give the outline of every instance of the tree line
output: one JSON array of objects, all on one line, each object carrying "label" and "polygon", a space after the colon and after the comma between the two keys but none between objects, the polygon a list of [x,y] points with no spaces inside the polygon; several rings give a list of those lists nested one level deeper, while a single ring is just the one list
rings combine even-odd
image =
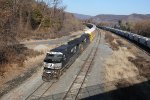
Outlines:
[{"label": "tree line", "polygon": [[132,32],[136,34],[143,35],[141,36],[149,37],[150,39],[150,19],[140,19],[142,20],[132,21],[118,20],[118,23],[106,22],[101,22],[96,25],[101,26],[108,26],[116,28],[127,31]]},{"label": "tree line", "polygon": [[123,20],[118,21],[118,24],[120,29],[132,32],[146,37],[150,37],[150,20],[149,19],[143,20],[145,19],[141,20],[132,22],[134,21],[132,21],[128,22],[130,21],[121,21]]}]

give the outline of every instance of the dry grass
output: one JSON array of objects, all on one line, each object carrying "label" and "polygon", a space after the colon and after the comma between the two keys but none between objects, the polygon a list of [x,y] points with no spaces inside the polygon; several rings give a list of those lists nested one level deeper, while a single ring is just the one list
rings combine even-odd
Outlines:
[{"label": "dry grass", "polygon": [[121,41],[122,40],[111,33],[107,31],[106,30],[105,38],[106,42],[111,46],[112,50],[117,50],[115,51],[119,50],[119,47],[124,47],[126,45]]},{"label": "dry grass", "polygon": [[127,78],[137,76],[139,73],[137,68],[129,61],[128,62],[128,57],[130,56],[134,58],[135,56],[131,53],[126,50],[128,49],[121,48],[117,51],[113,51],[113,53],[110,58],[107,59],[105,68],[106,70],[106,72],[105,77],[107,81],[111,81]]},{"label": "dry grass", "polygon": [[[117,79],[122,79],[126,78],[126,79],[130,77],[138,76],[138,75],[143,77],[148,78],[150,73],[150,62],[147,58],[149,57],[146,57],[143,55],[144,53],[135,48],[135,47],[126,41],[124,40],[119,39],[116,35],[112,35],[110,32],[109,34],[109,36],[111,41],[109,43],[113,42],[116,43],[119,49],[117,51],[115,50],[114,49],[113,53],[109,59],[107,59],[106,64],[106,80],[111,81]],[[110,35],[111,34],[111,37]],[[112,48],[112,45],[111,46]]]},{"label": "dry grass", "polygon": [[24,61],[27,60],[27,57],[32,58],[30,57],[35,57],[42,54],[42,53],[34,51],[34,50],[29,49],[23,45],[17,44],[19,45],[8,46],[4,46],[4,47],[0,49],[0,76],[5,77],[4,73],[8,71],[8,69],[11,69],[14,65],[19,68],[25,67],[24,65]]},{"label": "dry grass", "polygon": [[118,50],[119,49],[117,45],[114,41],[115,40],[113,36],[111,35],[113,34],[111,34],[107,32],[106,31],[105,38],[106,42],[110,44],[111,48],[114,50]]},{"label": "dry grass", "polygon": [[150,61],[146,60],[145,58],[140,56],[136,56],[136,58],[130,57],[128,57],[128,60],[134,64],[138,69],[139,70],[139,74],[144,77],[150,79]]},{"label": "dry grass", "polygon": [[[116,100],[120,100],[118,99],[120,95],[124,96],[124,98],[125,100],[131,97],[134,98],[134,96],[137,97],[137,95],[145,95],[145,97],[144,98],[148,97],[149,92],[145,90],[148,86],[149,88],[149,83],[144,84],[141,84],[141,82],[145,82],[150,79],[150,57],[135,47],[131,44],[124,40],[118,40],[114,34],[116,40],[115,41],[119,46],[119,50],[114,50],[111,56],[107,59],[105,67],[105,76],[106,82],[112,82],[110,87],[107,87],[107,83],[104,89],[107,91],[113,90],[116,89],[118,90],[118,94],[117,92],[113,97],[112,95],[112,99]],[[138,84],[143,86],[139,87],[134,84]],[[133,93],[138,94],[133,96]],[[146,100],[145,99],[141,99],[144,100]],[[125,89],[122,89],[123,88]]]},{"label": "dry grass", "polygon": [[[43,52],[42,50],[43,53],[40,53],[40,55],[31,55],[26,57],[26,60],[23,61],[23,66],[19,66],[19,61],[15,63],[7,64],[2,65],[0,68],[2,68],[1,71],[2,75],[0,77],[1,82],[0,83],[0,89],[7,87],[5,83],[11,80],[16,78],[21,75],[25,73],[29,70],[34,68],[35,69],[39,66],[36,66],[42,63],[45,56],[45,53],[46,51]],[[50,46],[46,46],[50,49],[46,50],[48,51],[53,48],[54,48],[58,45],[54,45]],[[34,52],[29,52],[32,53]]]}]

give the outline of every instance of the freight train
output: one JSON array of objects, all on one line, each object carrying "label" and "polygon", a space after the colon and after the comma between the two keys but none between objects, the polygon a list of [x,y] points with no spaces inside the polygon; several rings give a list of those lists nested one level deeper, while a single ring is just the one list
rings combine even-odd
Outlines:
[{"label": "freight train", "polygon": [[150,38],[149,38],[139,35],[129,32],[118,29],[113,28],[109,27],[106,27],[102,26],[104,27],[98,27],[105,30],[110,31],[117,34],[118,35],[119,35],[128,39],[141,45],[147,48],[148,48],[149,52],[150,50]]},{"label": "freight train", "polygon": [[[94,38],[92,34],[96,30],[96,26],[92,24],[89,25],[92,25],[92,28],[89,29],[89,31],[83,34],[78,38],[76,38],[70,41],[66,44],[60,46],[49,51],[49,53],[48,51],[44,60],[43,69],[42,79],[45,81],[49,81],[55,78],[55,79],[60,77],[64,70],[65,69],[68,67],[68,63],[72,60],[70,59],[75,59],[76,57],[76,55],[78,55],[87,47],[90,42],[92,42],[93,38]],[[92,36],[92,40],[91,38]],[[95,34],[94,35],[95,37]]]}]

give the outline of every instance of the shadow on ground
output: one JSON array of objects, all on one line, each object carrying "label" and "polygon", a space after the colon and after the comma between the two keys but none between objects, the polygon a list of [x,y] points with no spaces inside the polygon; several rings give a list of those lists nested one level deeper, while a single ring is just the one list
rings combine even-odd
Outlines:
[{"label": "shadow on ground", "polygon": [[108,92],[102,93],[92,96],[87,97],[81,100],[150,100],[150,80],[148,81],[137,84],[135,84],[131,86],[117,89],[118,90],[113,90]]},{"label": "shadow on ground", "polygon": [[[115,87],[117,86],[116,81],[114,82],[110,82],[102,84],[95,85],[93,86],[89,86],[81,89],[80,93],[77,98],[77,99],[88,100],[150,100],[150,80],[140,83],[132,85],[127,85],[120,87],[117,89],[114,88],[114,89],[111,87]],[[60,100],[64,98],[66,92],[61,93],[52,95],[45,96],[40,98],[40,100]],[[73,95],[69,96],[72,97],[69,99],[73,100],[77,97]],[[111,88],[112,88],[111,90],[106,92],[106,87],[110,89]],[[76,90],[78,90],[77,88]]]}]

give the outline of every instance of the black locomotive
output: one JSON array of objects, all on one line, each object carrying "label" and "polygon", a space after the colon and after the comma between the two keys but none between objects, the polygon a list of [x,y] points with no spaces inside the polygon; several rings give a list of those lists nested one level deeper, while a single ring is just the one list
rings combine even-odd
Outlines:
[{"label": "black locomotive", "polygon": [[45,81],[49,81],[54,78],[59,78],[62,73],[63,69],[65,69],[67,67],[67,63],[69,62],[71,58],[78,54],[82,53],[82,52],[87,46],[90,42],[90,38],[89,34],[82,34],[80,37],[70,41],[65,45],[62,45],[58,47],[53,49],[48,52],[47,53],[46,57],[45,57],[43,66],[44,68],[42,78]]}]

